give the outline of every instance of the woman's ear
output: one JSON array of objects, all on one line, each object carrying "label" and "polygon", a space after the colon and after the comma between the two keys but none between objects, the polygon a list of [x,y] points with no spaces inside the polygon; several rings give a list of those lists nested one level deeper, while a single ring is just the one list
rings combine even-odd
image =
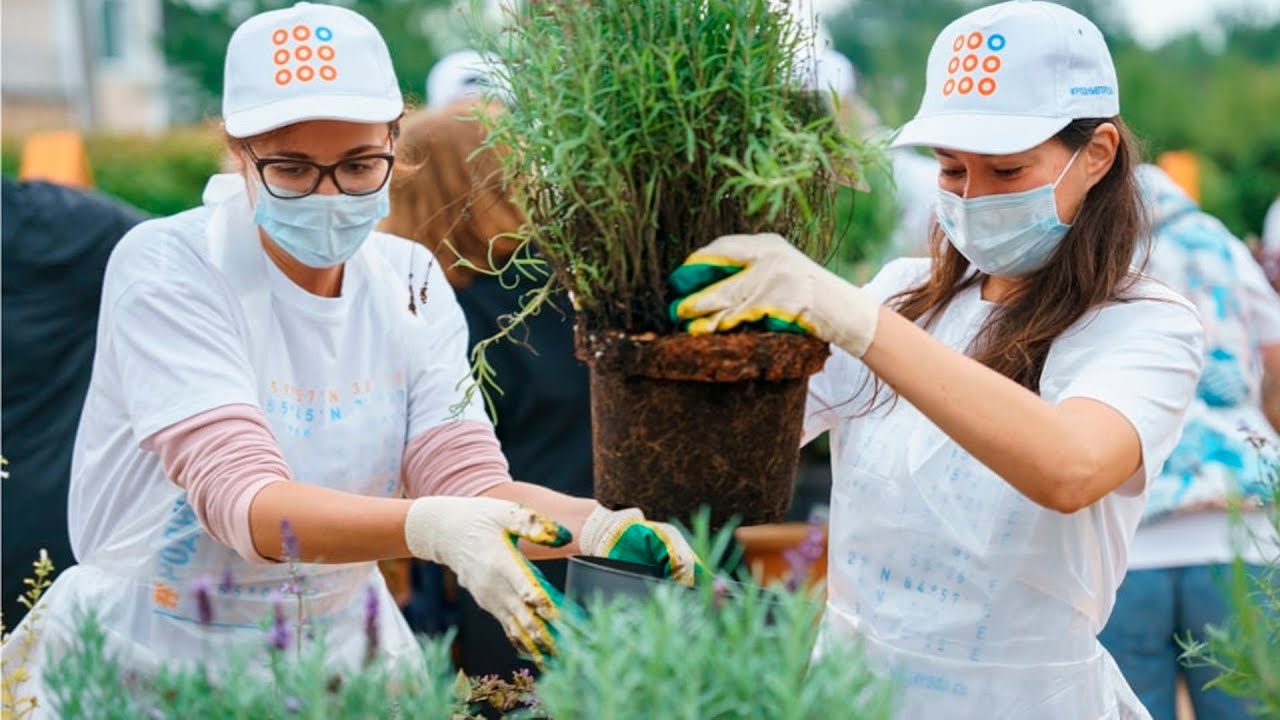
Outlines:
[{"label": "woman's ear", "polygon": [[1115,159],[1120,143],[1120,136],[1119,131],[1114,124],[1107,122],[1099,125],[1082,151],[1087,177],[1087,184],[1090,189],[1099,182],[1109,171]]}]

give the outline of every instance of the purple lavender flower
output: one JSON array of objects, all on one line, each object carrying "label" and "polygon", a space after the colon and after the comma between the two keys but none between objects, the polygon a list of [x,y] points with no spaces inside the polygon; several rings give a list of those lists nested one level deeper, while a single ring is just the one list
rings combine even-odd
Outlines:
[{"label": "purple lavender flower", "polygon": [[365,661],[366,665],[372,663],[378,654],[379,644],[379,629],[378,625],[380,604],[379,594],[373,585],[366,587],[365,606],[365,626],[366,646]]},{"label": "purple lavender flower", "polygon": [[300,712],[302,708],[302,704],[296,697],[290,696],[286,696],[282,702],[283,709],[290,714],[295,714]]},{"label": "purple lavender flower", "polygon": [[282,549],[287,561],[292,562],[297,562],[300,557],[300,547],[298,538],[290,521],[286,518],[281,520]]},{"label": "purple lavender flower", "polygon": [[718,576],[713,579],[712,587],[713,605],[716,609],[720,609],[728,599],[730,591],[727,581]]},{"label": "purple lavender flower", "polygon": [[793,547],[783,551],[783,556],[788,565],[790,571],[787,576],[786,585],[787,589],[793,592],[799,589],[812,571],[813,565],[823,556],[825,533],[821,523],[811,522],[805,537],[800,543]]},{"label": "purple lavender flower", "polygon": [[197,611],[197,618],[199,623],[206,626],[212,623],[214,615],[211,595],[212,587],[212,580],[206,575],[202,575],[194,580],[191,584],[191,589],[195,596]]},{"label": "purple lavender flower", "polygon": [[289,647],[292,637],[285,613],[282,596],[277,592],[273,592],[269,599],[273,608],[273,623],[267,634],[267,642],[269,647],[275,650],[282,651]]},{"label": "purple lavender flower", "polygon": [[219,592],[225,594],[231,594],[236,588],[236,582],[229,566],[224,571],[218,587]]}]

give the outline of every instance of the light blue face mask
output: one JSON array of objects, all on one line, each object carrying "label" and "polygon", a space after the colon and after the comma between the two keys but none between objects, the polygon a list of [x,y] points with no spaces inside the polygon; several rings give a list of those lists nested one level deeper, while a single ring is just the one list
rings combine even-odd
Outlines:
[{"label": "light blue face mask", "polygon": [[312,194],[300,198],[280,199],[268,193],[260,180],[255,177],[256,193],[254,220],[275,243],[300,262],[312,268],[327,268],[342,264],[351,258],[372,232],[377,222],[389,214],[389,188],[386,184],[377,192],[365,196]]},{"label": "light blue face mask", "polygon": [[940,226],[955,248],[977,268],[986,274],[999,277],[1015,277],[1027,275],[1042,269],[1051,259],[1071,226],[1060,221],[1054,191],[1079,154],[1077,149],[1055,182],[1026,191],[991,195],[966,199],[940,188],[935,211]]}]

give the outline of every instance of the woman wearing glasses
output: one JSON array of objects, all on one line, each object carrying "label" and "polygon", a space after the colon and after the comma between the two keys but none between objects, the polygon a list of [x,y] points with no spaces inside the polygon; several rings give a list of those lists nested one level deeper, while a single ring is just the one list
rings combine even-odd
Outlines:
[{"label": "woman wearing glasses", "polygon": [[656,535],[675,576],[691,581],[694,556],[678,533],[631,510],[610,512],[592,501],[513,481],[483,409],[465,398],[467,325],[438,264],[423,247],[372,229],[388,211],[387,187],[402,103],[386,45],[366,19],[340,7],[304,4],[252,17],[237,29],[228,46],[223,112],[228,144],[242,171],[210,180],[203,207],[141,225],[120,243],[107,269],[93,375],[76,442],[69,502],[71,541],[79,564],[65,572],[47,593],[33,660],[61,652],[74,632],[80,608],[95,610],[124,666],[139,672],[181,661],[224,662],[237,651],[261,651],[263,618],[275,617],[280,628],[268,638],[280,648],[321,634],[334,661],[358,663],[368,650],[365,627],[376,618],[380,651],[408,657],[417,647],[375,567],[378,559],[413,556],[446,564],[519,645],[536,656],[550,645],[546,622],[556,612],[552,596],[512,542],[541,557],[577,552],[617,556],[617,536]]}]

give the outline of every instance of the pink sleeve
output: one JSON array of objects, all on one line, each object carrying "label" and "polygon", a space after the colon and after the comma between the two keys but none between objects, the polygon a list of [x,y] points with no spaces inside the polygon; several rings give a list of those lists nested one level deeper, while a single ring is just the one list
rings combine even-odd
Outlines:
[{"label": "pink sleeve", "polygon": [[475,496],[496,485],[510,481],[508,465],[491,424],[483,421],[458,421],[435,426],[418,434],[407,445],[402,462],[403,479],[407,495],[411,498],[427,496]]},{"label": "pink sleeve", "polygon": [[158,452],[166,476],[174,483],[187,491],[187,500],[202,525],[211,536],[235,550],[248,561],[262,564],[276,562],[260,555],[253,543],[249,521],[250,506],[258,491],[269,483],[292,480],[293,476],[265,419],[257,407],[244,404],[234,404],[215,408],[169,426],[155,433],[144,441],[142,448]]}]

